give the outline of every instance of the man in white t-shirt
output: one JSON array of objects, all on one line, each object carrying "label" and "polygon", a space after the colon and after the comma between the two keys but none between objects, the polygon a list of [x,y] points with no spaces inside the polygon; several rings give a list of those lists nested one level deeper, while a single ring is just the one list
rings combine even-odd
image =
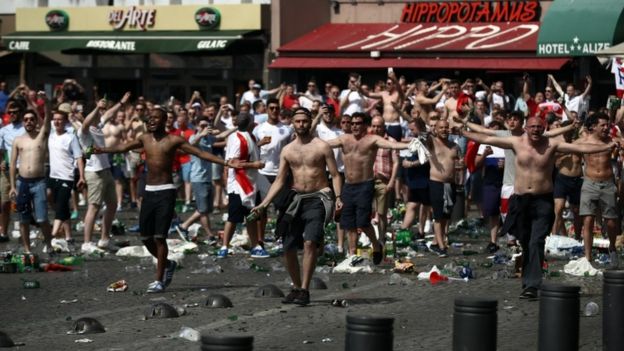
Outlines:
[{"label": "man in white t-shirt", "polygon": [[[88,193],[88,207],[85,216],[83,252],[90,253],[97,249],[91,241],[95,221],[103,202],[106,207],[103,217],[101,228],[101,237],[96,246],[101,249],[108,248],[110,241],[109,233],[116,213],[117,201],[114,189],[115,185],[110,168],[109,156],[104,154],[93,154],[86,160],[85,171],[85,177]],[[106,100],[100,100],[95,108],[85,119],[78,135],[83,148],[91,146],[101,148],[105,148],[105,141],[103,127],[109,119],[114,117],[119,110],[129,99],[131,93],[126,93],[119,103],[106,110]]]},{"label": "man in white t-shirt", "polygon": [[67,131],[68,119],[66,112],[57,111],[53,114],[52,121],[54,130],[51,133],[48,139],[48,143],[50,170],[48,185],[52,192],[52,196],[55,207],[55,217],[52,229],[52,237],[56,237],[62,226],[66,239],[70,244],[74,241],[71,235],[70,209],[69,204],[72,190],[74,187],[75,176],[74,172],[77,164],[79,178],[76,184],[76,189],[82,189],[85,183],[83,154],[76,135]]},{"label": "man in white t-shirt", "polygon": [[587,110],[588,106],[588,97],[592,87],[592,79],[589,75],[585,77],[585,83],[586,81],[585,89],[581,95],[577,95],[576,89],[573,83],[567,83],[566,88],[565,94],[561,87],[553,76],[549,74],[549,78],[552,82],[554,87],[561,96],[563,96],[565,105],[567,109],[571,112],[575,112],[580,115],[583,112]]},{"label": "man in white t-shirt", "polygon": [[247,103],[252,107],[255,101],[262,100],[264,103],[269,96],[269,95],[276,94],[280,89],[280,87],[270,90],[263,90],[261,85],[250,79],[249,84],[250,90],[246,91],[241,98],[240,105]]},{"label": "man in white t-shirt", "polygon": [[314,101],[323,102],[323,97],[319,93],[317,88],[316,81],[310,80],[307,85],[307,90],[303,95],[299,97],[299,105],[309,110],[312,110]]},{"label": "man in white t-shirt", "polygon": [[348,88],[342,91],[339,97],[342,113],[350,116],[356,113],[360,112],[364,112],[367,104],[366,99],[360,92],[361,80],[361,76],[356,73],[349,73]]}]

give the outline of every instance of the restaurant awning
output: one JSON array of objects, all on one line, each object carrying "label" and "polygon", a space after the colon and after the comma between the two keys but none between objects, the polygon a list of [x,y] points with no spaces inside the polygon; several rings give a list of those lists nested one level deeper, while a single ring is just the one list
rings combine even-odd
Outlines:
[{"label": "restaurant awning", "polygon": [[411,68],[454,69],[458,68],[467,69],[506,70],[558,70],[570,59],[560,58],[439,58],[383,58],[379,59],[367,58],[346,58],[324,57],[278,57],[270,66],[270,68],[277,69],[297,69],[301,68],[310,69],[326,69],[369,68],[369,69],[390,67],[401,68]]},{"label": "restaurant awning", "polygon": [[82,50],[129,53],[173,53],[224,50],[236,40],[244,39],[246,34],[250,31],[233,31],[176,31],[142,32],[136,31],[112,32],[17,32],[6,35],[2,38],[5,46],[8,50],[16,52],[42,52],[49,51]]},{"label": "restaurant awning", "polygon": [[592,56],[596,53],[624,40],[624,0],[593,0],[589,1],[567,0],[556,0],[552,4],[542,20],[541,27],[539,34],[537,52],[539,56]]}]

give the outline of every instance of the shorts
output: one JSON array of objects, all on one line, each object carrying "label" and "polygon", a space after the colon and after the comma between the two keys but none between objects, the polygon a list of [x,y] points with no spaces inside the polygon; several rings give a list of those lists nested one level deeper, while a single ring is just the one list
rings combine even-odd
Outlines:
[{"label": "shorts", "polygon": [[374,198],[376,210],[377,213],[383,215],[387,214],[388,204],[388,194],[386,191],[386,186],[388,185],[381,180],[375,178],[374,189],[375,191]]},{"label": "shorts", "polygon": [[410,202],[424,205],[429,207],[431,203],[429,195],[429,191],[428,187],[424,187],[426,188],[411,188],[409,189],[408,198],[408,202]]},{"label": "shorts", "polygon": [[116,206],[117,203],[116,194],[114,190],[114,181],[109,168],[95,172],[85,171],[85,180],[87,184],[88,196],[88,203],[100,206],[103,202],[108,206]]},{"label": "shorts", "polygon": [[49,188],[51,189],[53,200],[54,198],[55,214],[55,219],[57,220],[64,221],[69,220],[71,215],[70,210],[69,201],[71,196],[71,192],[74,186],[74,182],[60,179],[50,178],[48,181]]},{"label": "shorts", "polygon": [[342,190],[341,199],[343,203],[343,207],[341,213],[340,224],[343,229],[350,230],[348,229],[365,228],[371,226],[370,219],[371,221],[372,203],[375,191],[373,180],[369,180],[359,183],[345,183]]},{"label": "shorts", "polygon": [[500,196],[501,190],[501,186],[488,184],[482,186],[482,204],[481,202],[482,215],[484,218],[498,216],[500,215],[500,206],[501,200]]},{"label": "shorts", "polygon": [[581,193],[581,189],[583,185],[583,177],[572,177],[564,175],[557,173],[554,182],[554,198],[558,198],[567,199],[570,204],[577,206],[580,204]]},{"label": "shorts", "polygon": [[212,184],[205,182],[192,182],[191,184],[193,195],[195,198],[197,211],[202,214],[208,214],[212,212],[213,208],[212,193],[213,193]]},{"label": "shorts", "polygon": [[250,209],[243,205],[239,194],[233,193],[228,193],[228,222],[235,223],[242,223],[245,221],[245,217],[250,214]]},{"label": "shorts", "polygon": [[20,222],[25,224],[30,223],[33,217],[33,211],[36,223],[44,223],[48,221],[46,182],[46,178],[32,178],[26,179],[18,176],[16,187],[17,186],[18,193],[16,201],[17,211],[20,215]]},{"label": "shorts", "polygon": [[290,228],[292,229],[283,237],[283,246],[285,251],[302,249],[305,241],[310,241],[315,243],[318,247],[322,245],[324,240],[324,232],[325,208],[322,201],[318,198],[309,198],[301,200],[299,210],[292,222]]},{"label": "shorts", "polygon": [[191,162],[188,162],[181,165],[181,167],[180,172],[182,180],[185,183],[189,183],[190,181],[191,166]]},{"label": "shorts", "polygon": [[223,177],[223,169],[224,169],[223,165],[216,163],[212,163],[212,180],[215,181],[221,180]]},{"label": "shorts", "polygon": [[429,180],[429,194],[431,201],[432,213],[433,213],[432,217],[434,220],[443,219],[450,219],[453,207],[456,200],[456,186],[454,183],[450,183],[451,187],[451,194],[447,194],[452,200],[452,204],[446,203],[444,199],[445,197],[445,183]]},{"label": "shorts", "polygon": [[387,135],[391,137],[397,141],[400,142],[402,139],[403,130],[399,123],[395,122],[396,123],[386,123],[386,131]]},{"label": "shorts", "polygon": [[6,172],[1,172],[0,170],[0,200],[3,202],[10,202],[9,194],[10,190],[9,170],[7,168]]},{"label": "shorts", "polygon": [[584,179],[581,191],[579,214],[581,216],[595,216],[598,208],[600,206],[603,218],[611,219],[618,218],[617,198],[617,188],[613,180],[605,181],[595,181],[588,179]]},{"label": "shorts", "polygon": [[139,225],[141,236],[141,240],[145,240],[153,238],[166,239],[175,213],[176,189],[167,189],[156,191],[145,191],[140,210],[139,219]]},{"label": "shorts", "polygon": [[123,170],[121,166],[116,166],[112,165],[110,169],[111,170],[111,174],[114,180],[121,180],[125,179],[125,175]]}]

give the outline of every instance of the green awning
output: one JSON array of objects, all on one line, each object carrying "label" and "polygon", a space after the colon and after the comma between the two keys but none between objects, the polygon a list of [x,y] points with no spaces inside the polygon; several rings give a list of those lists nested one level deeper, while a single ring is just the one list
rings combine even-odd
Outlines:
[{"label": "green awning", "polygon": [[173,53],[224,50],[235,41],[242,39],[248,31],[194,31],[182,32],[175,32],[16,32],[3,36],[4,45],[8,50],[18,52],[38,52],[49,51],[82,50],[129,53]]},{"label": "green awning", "polygon": [[620,0],[555,0],[546,13],[542,21],[538,38],[537,52],[538,56],[593,56],[597,52],[624,41],[624,1]]}]

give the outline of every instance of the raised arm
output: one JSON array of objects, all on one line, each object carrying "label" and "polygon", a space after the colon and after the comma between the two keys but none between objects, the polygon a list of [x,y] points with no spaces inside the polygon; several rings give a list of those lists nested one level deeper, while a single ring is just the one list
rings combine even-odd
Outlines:
[{"label": "raised arm", "polygon": [[106,111],[102,116],[101,118],[101,122],[105,124],[106,123],[112,118],[114,118],[114,117],[121,107],[127,103],[129,99],[131,94],[130,92],[126,92],[120,101],[107,110]]},{"label": "raised arm", "polygon": [[445,94],[448,87],[448,83],[443,83],[442,85],[442,89],[435,97],[431,98],[426,97],[420,95],[416,96],[415,101],[422,105],[434,105],[438,103],[443,95]]},{"label": "raised arm", "polygon": [[335,148],[342,147],[343,143],[342,139],[342,135],[338,137],[333,139],[328,140],[324,141],[327,142],[330,146],[331,148]]},{"label": "raised arm", "polygon": [[567,126],[549,130],[545,132],[544,131],[544,136],[549,137],[555,137],[561,135],[570,131],[574,130],[576,127],[574,123],[568,125]]},{"label": "raised arm", "polygon": [[581,95],[581,99],[585,99],[588,94],[590,93],[592,86],[592,79],[590,75],[587,75],[585,79],[587,83],[587,84],[584,91]]},{"label": "raised arm", "polygon": [[88,131],[90,127],[91,126],[96,123],[97,120],[102,109],[104,109],[106,105],[106,101],[102,99],[100,100],[99,100],[95,108],[92,112],[88,114],[84,121],[83,120],[82,128],[84,131]]},{"label": "raised arm", "polygon": [[548,74],[548,79],[560,96],[562,97],[564,96],[564,92],[560,85],[558,83],[555,78],[552,74]]},{"label": "raised arm", "polygon": [[51,104],[44,91],[40,91],[36,94],[44,100],[44,115],[43,124],[41,128],[40,127],[39,135],[41,136],[45,136],[49,135],[51,127],[51,118],[52,120],[51,111]]},{"label": "raised arm", "polygon": [[409,144],[407,143],[392,141],[387,140],[379,136],[374,136],[376,137],[375,142],[376,146],[380,148],[387,149],[400,150],[407,149]]},{"label": "raised arm", "polygon": [[[205,160],[225,166],[231,166],[228,162],[217,156],[209,152],[203,151],[196,147],[189,144],[189,143],[185,141],[180,145],[179,149],[184,152],[198,157]],[[234,167],[237,168],[239,167]]]},{"label": "raised arm", "polygon": [[513,140],[518,137],[511,136],[505,137],[492,136],[468,131],[463,131],[462,135],[469,139],[473,140],[481,144],[491,145],[506,149],[513,149]]},{"label": "raised arm", "polygon": [[465,124],[471,131],[482,134],[488,136],[496,136],[496,131],[491,129],[489,129],[481,125],[471,122],[466,122]]},{"label": "raised arm", "polygon": [[120,143],[110,147],[104,147],[100,148],[96,147],[94,149],[94,154],[107,153],[123,153],[127,152],[131,150],[138,149],[144,147],[140,137],[136,139],[125,143]]},{"label": "raised arm", "polygon": [[610,150],[616,146],[617,144],[614,142],[602,145],[591,144],[577,143],[573,143],[560,142],[556,144],[556,151],[563,153],[578,153],[589,154],[602,152]]}]

